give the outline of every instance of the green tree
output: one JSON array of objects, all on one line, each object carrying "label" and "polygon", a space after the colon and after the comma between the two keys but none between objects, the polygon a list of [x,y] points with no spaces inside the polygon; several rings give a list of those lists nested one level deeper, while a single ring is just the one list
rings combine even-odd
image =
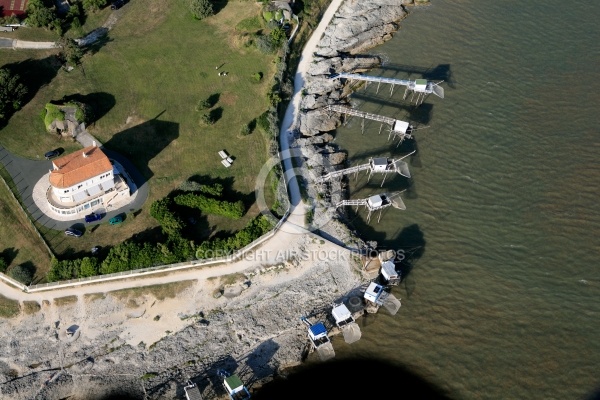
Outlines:
[{"label": "green tree", "polygon": [[207,125],[211,125],[215,123],[215,119],[213,115],[211,113],[207,113],[202,115],[201,120],[202,124]]},{"label": "green tree", "polygon": [[19,110],[22,104],[23,99],[27,92],[27,88],[19,82],[20,77],[16,74],[11,74],[9,70],[4,68],[0,68],[0,121],[6,119],[15,111]]},{"label": "green tree", "polygon": [[82,4],[85,11],[95,12],[102,8],[106,6],[107,2],[106,0],[83,0]]},{"label": "green tree", "polygon": [[8,266],[7,262],[6,261],[3,257],[0,257],[0,272],[3,273],[5,272]]},{"label": "green tree", "polygon": [[9,273],[9,275],[16,280],[26,285],[28,285],[32,282],[34,274],[34,270],[32,267],[25,265],[16,265]]},{"label": "green tree", "polygon": [[57,20],[56,12],[56,8],[51,4],[47,4],[42,0],[29,0],[27,6],[27,15],[26,22],[28,26],[36,27],[40,27],[51,28],[54,26],[54,21]]},{"label": "green tree", "polygon": [[166,198],[153,202],[150,209],[150,215],[157,220],[166,234],[169,235],[177,234],[185,225],[181,219],[173,213],[170,208],[173,201],[169,198]]},{"label": "green tree", "polygon": [[64,60],[65,59],[68,64],[72,66],[77,66],[83,56],[83,51],[74,39],[63,37],[57,42],[61,49],[61,53]]},{"label": "green tree", "polygon": [[88,277],[95,276],[99,274],[99,263],[97,258],[93,257],[84,257],[81,261],[79,268],[79,272],[78,277]]},{"label": "green tree", "polygon": [[212,3],[208,0],[190,0],[189,6],[192,14],[196,19],[201,20],[208,17],[214,15],[214,11]]},{"label": "green tree", "polygon": [[274,45],[279,45],[285,41],[286,39],[286,34],[284,30],[280,27],[279,26],[271,30],[270,34],[271,40]]}]

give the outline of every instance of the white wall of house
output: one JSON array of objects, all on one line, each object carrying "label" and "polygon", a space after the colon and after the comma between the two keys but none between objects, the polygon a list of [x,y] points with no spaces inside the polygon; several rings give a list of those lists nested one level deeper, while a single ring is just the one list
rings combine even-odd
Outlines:
[{"label": "white wall of house", "polygon": [[52,189],[53,193],[59,201],[64,202],[75,202],[74,197],[75,195],[84,191],[90,188],[95,187],[104,183],[111,183],[105,186],[108,188],[113,186],[112,182],[114,181],[113,171],[111,170],[99,175],[91,178],[78,184],[68,188],[59,188],[53,187]]}]

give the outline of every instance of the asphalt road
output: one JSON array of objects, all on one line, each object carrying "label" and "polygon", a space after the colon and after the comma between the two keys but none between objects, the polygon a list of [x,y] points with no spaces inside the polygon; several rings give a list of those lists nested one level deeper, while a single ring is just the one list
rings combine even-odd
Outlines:
[{"label": "asphalt road", "polygon": [[[51,161],[45,160],[33,160],[20,157],[11,153],[2,146],[0,146],[0,161],[11,176],[16,186],[23,203],[29,212],[33,220],[49,228],[59,230],[63,230],[73,225],[74,223],[83,222],[83,215],[80,219],[68,221],[62,221],[54,219],[52,214],[43,212],[35,203],[32,196],[34,186],[52,167]],[[142,207],[146,200],[149,192],[148,185],[139,171],[135,168],[131,162],[121,155],[115,152],[109,150],[103,149],[107,156],[119,162],[126,170],[135,183],[137,194],[133,202],[124,205],[117,209],[109,211],[103,220],[90,224],[92,225],[104,222],[116,215],[126,212],[133,212],[138,210]]]}]

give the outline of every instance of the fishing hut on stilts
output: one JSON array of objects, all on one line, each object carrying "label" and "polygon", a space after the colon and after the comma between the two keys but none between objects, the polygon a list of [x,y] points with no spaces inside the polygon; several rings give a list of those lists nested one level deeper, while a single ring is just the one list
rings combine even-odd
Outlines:
[{"label": "fishing hut on stilts", "polygon": [[[365,122],[366,119],[376,121],[381,123],[379,130],[380,135],[385,124],[388,126],[388,140],[393,137],[394,139],[399,138],[398,142],[396,146],[397,147],[406,139],[413,139],[412,133],[417,130],[426,128],[427,127],[416,128],[408,122],[384,116],[365,112],[341,105],[328,105],[326,108],[327,111],[340,113],[346,115],[362,117],[361,126],[361,133],[364,134]],[[345,122],[349,119],[345,118]]]},{"label": "fishing hut on stilts", "polygon": [[408,165],[403,159],[415,153],[414,151],[398,159],[393,159],[384,157],[370,158],[368,163],[330,172],[320,177],[315,180],[316,183],[322,183],[336,178],[340,178],[345,175],[354,174],[356,180],[360,171],[367,171],[368,175],[367,182],[369,182],[372,175],[376,173],[380,174],[384,174],[384,178],[381,184],[382,187],[388,174],[391,173],[396,173],[407,178],[411,178],[411,177]]},{"label": "fishing hut on stilts", "polygon": [[382,305],[391,315],[395,315],[401,306],[401,303],[399,299],[395,298],[386,287],[375,282],[370,282],[366,289],[365,288],[363,297],[364,297],[366,304],[365,312],[370,313],[376,313]]},{"label": "fishing hut on stilts", "polygon": [[311,346],[311,350],[316,350],[321,360],[325,361],[336,356],[325,326],[323,322],[311,323],[305,316],[301,317],[301,321],[307,325],[308,329],[308,337]]},{"label": "fishing hut on stilts", "polygon": [[405,91],[403,96],[403,100],[407,99],[408,94],[412,92],[410,99],[410,103],[415,99],[415,105],[420,105],[429,94],[433,94],[443,99],[444,97],[444,89],[440,85],[443,81],[437,82],[429,81],[425,79],[408,80],[370,76],[360,74],[344,73],[331,74],[330,79],[344,79],[365,81],[367,85],[371,82],[375,82],[378,84],[377,89],[378,94],[381,83],[390,84],[390,98],[393,94],[394,88],[397,85],[405,86]]},{"label": "fishing hut on stilts", "polygon": [[358,325],[353,315],[345,304],[343,302],[338,304],[336,303],[333,304],[331,314],[333,317],[336,325],[338,329],[342,332],[345,342],[349,344],[353,343],[357,341],[361,338],[362,334]]},{"label": "fishing hut on stilts", "polygon": [[369,222],[373,212],[379,211],[378,222],[380,221],[382,211],[386,208],[393,206],[393,207],[404,211],[406,207],[399,195],[400,191],[392,194],[385,193],[371,196],[371,197],[364,199],[343,200],[336,205],[336,209],[343,206],[356,206],[358,211],[359,206],[363,206],[368,210],[367,223]]}]

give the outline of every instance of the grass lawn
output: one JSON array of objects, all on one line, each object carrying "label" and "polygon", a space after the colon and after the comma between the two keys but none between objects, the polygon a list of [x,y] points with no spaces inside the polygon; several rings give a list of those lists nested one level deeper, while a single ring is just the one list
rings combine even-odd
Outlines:
[{"label": "grass lawn", "polygon": [[[144,241],[158,236],[157,222],[149,216],[150,203],[166,195],[189,177],[197,175],[218,179],[229,187],[229,193],[241,195],[252,204],[256,177],[267,156],[265,138],[258,130],[247,136],[239,136],[240,128],[268,109],[267,92],[272,84],[271,78],[275,69],[274,56],[261,53],[253,47],[246,45],[247,39],[236,27],[242,21],[260,14],[260,6],[253,2],[227,2],[217,15],[202,21],[192,20],[184,2],[146,1],[132,0],[120,10],[119,19],[104,42],[84,56],[82,66],[70,72],[62,70],[53,51],[3,51],[0,66],[4,65],[18,72],[32,88],[29,101],[0,131],[0,143],[12,152],[33,159],[39,158],[50,149],[61,145],[68,153],[82,147],[77,144],[46,133],[40,115],[45,103],[68,96],[74,96],[93,106],[96,116],[88,128],[105,146],[126,156],[136,165],[149,182],[150,197],[138,215],[128,214],[125,223],[115,226],[104,224],[86,232],[82,238],[65,237],[62,232],[40,228],[58,257],[87,255],[92,246],[99,245],[105,248],[133,237]],[[202,217],[204,232],[234,231],[244,226],[259,211],[255,205],[245,217],[237,221],[214,217]],[[218,117],[215,125],[206,126],[200,123],[203,112],[194,111],[198,101],[214,95],[218,100],[211,111]],[[217,152],[224,149],[236,159],[231,168],[223,167]],[[14,247],[28,253],[29,245],[8,243],[7,235],[1,235],[0,249]],[[252,80],[252,75],[259,71],[265,76],[259,84]],[[220,77],[214,67],[223,65],[219,71],[228,71],[227,77]],[[37,267],[48,260],[33,260]],[[205,234],[198,236],[198,242],[205,238]],[[110,14],[104,10],[97,15]]]},{"label": "grass lawn", "polygon": [[36,273],[36,279],[45,276],[50,260],[50,255],[32,227],[25,214],[18,206],[18,202],[14,199],[4,183],[0,182],[0,241],[1,245],[0,250],[0,256],[5,259],[8,265],[8,272],[16,265],[26,264],[40,268]]}]

